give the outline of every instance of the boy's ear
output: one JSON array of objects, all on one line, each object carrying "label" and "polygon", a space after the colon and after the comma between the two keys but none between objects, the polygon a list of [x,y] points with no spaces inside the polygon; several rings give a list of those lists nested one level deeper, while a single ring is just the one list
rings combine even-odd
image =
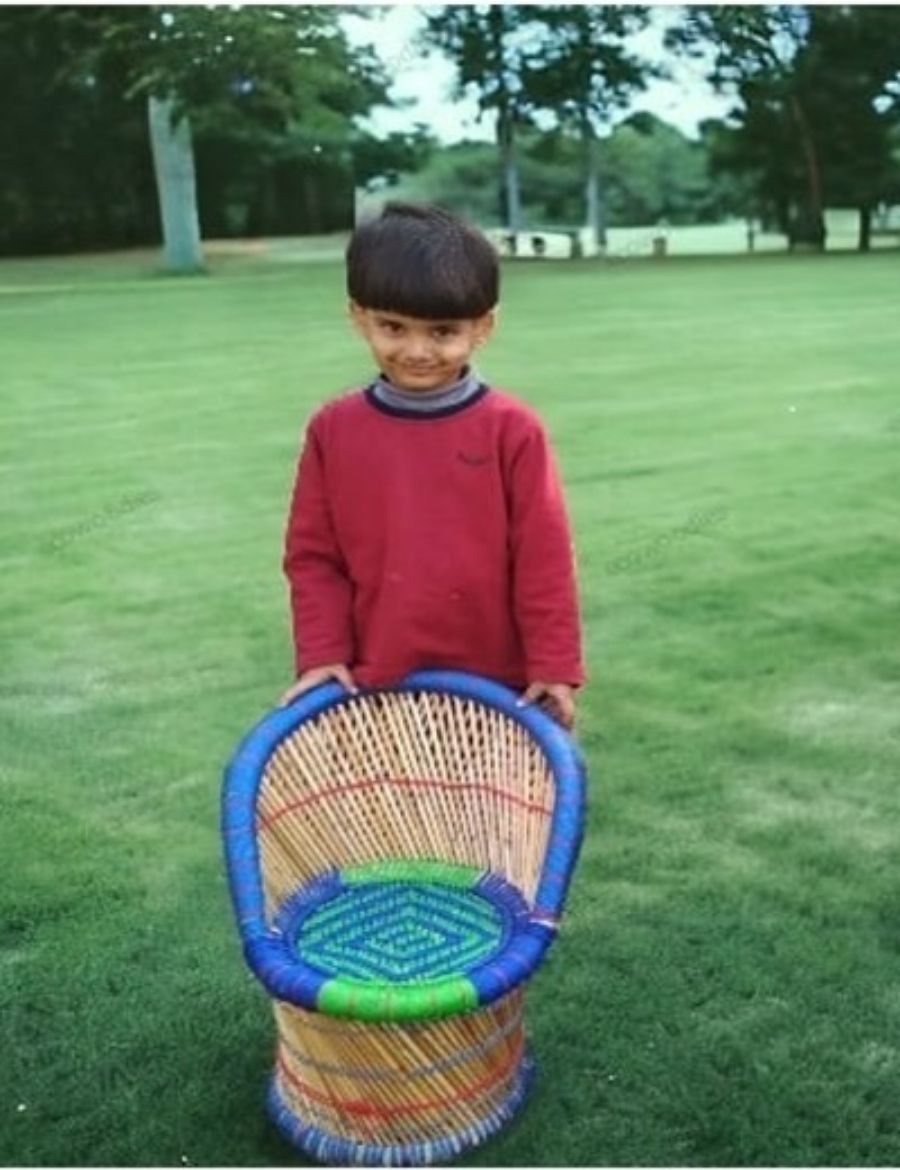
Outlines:
[{"label": "boy's ear", "polygon": [[365,321],[365,310],[351,298],[348,302],[348,313],[352,326],[362,333]]},{"label": "boy's ear", "polygon": [[475,320],[475,345],[483,345],[490,337],[496,325],[496,311],[494,308]]}]

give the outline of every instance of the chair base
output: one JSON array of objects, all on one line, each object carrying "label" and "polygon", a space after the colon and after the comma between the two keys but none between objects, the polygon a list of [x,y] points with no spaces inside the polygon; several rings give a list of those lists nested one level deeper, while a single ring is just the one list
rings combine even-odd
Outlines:
[{"label": "chair base", "polygon": [[266,1103],[269,1115],[284,1138],[308,1156],[325,1165],[352,1165],[402,1167],[441,1165],[484,1143],[512,1121],[524,1104],[535,1077],[536,1066],[527,1052],[515,1073],[509,1095],[484,1119],[455,1133],[444,1133],[430,1140],[391,1145],[368,1143],[334,1135],[310,1123],[292,1110],[279,1090],[277,1072],[270,1080]]},{"label": "chair base", "polygon": [[329,1016],[277,1001],[273,1003],[279,1039],[276,1066],[268,1094],[268,1111],[285,1137],[314,1159],[330,1164],[405,1166],[444,1163],[489,1138],[514,1116],[524,1101],[533,1073],[533,1063],[527,1051],[523,1025],[524,990],[519,988],[492,1004],[456,1017],[405,1023],[370,1023]]}]

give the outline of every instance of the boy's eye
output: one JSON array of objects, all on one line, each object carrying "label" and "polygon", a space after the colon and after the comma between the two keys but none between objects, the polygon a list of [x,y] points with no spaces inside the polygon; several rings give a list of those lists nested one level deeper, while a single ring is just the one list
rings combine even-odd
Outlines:
[{"label": "boy's eye", "polygon": [[436,326],[433,332],[440,338],[446,338],[451,336],[455,336],[458,331],[456,327],[448,325]]}]

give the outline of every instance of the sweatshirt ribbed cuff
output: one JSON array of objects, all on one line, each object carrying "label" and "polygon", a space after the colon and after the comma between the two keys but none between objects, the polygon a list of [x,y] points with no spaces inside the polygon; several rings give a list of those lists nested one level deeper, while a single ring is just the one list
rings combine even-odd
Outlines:
[{"label": "sweatshirt ribbed cuff", "polygon": [[350,667],[352,663],[352,651],[345,645],[328,648],[323,652],[296,654],[295,659],[295,670],[298,678],[308,671],[325,666],[340,665]]},{"label": "sweatshirt ribbed cuff", "polygon": [[527,675],[529,684],[536,682],[566,685],[576,689],[586,682],[586,675],[582,665],[569,662],[530,661],[527,665]]}]

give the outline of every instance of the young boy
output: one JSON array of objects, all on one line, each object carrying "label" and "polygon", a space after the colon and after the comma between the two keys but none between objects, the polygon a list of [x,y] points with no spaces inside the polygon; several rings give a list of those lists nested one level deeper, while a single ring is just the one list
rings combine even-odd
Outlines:
[{"label": "young boy", "polygon": [[372,384],[324,404],[308,423],[287,524],[284,569],[289,582],[298,680],[281,698],[282,703],[330,678],[350,688],[391,685],[416,668],[453,668],[483,674],[524,692],[521,702],[537,701],[567,727],[574,726],[574,692],[584,679],[572,543],[560,483],[544,429],[532,409],[480,381],[469,361],[491,334],[500,281],[496,252],[478,231],[439,209],[390,202],[379,217],[357,228],[346,251],[351,320],[369,348],[379,372]]}]

